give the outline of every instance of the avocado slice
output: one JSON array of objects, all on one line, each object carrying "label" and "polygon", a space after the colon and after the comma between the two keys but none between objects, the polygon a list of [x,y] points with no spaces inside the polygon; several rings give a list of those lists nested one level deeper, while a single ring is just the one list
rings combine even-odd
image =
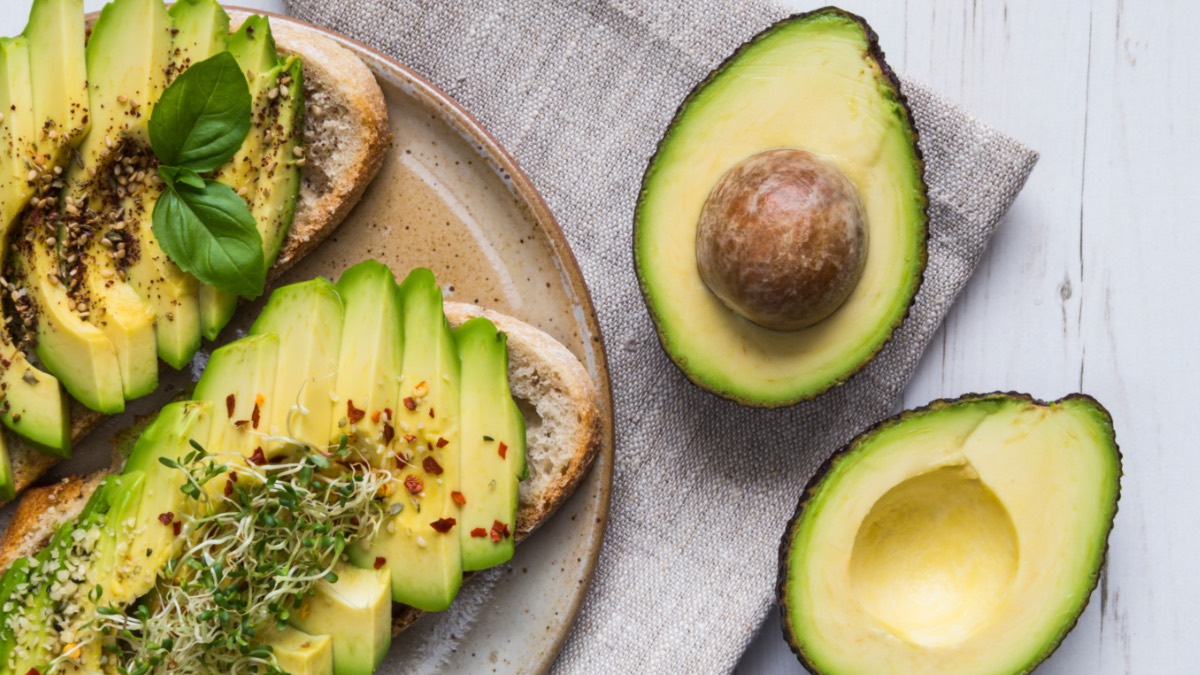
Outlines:
[{"label": "avocado slice", "polygon": [[21,609],[24,605],[24,589],[28,584],[30,565],[30,558],[18,558],[12,562],[0,580],[0,670],[7,672],[14,672],[13,654],[17,640],[17,624],[21,618]]},{"label": "avocado slice", "polygon": [[[266,408],[270,411],[268,433],[275,435],[283,435],[324,450],[331,424],[344,313],[342,301],[333,284],[323,277],[279,288],[273,292],[262,312],[250,329],[250,335],[276,334],[279,340],[279,358],[273,390],[266,398]],[[281,444],[275,440],[264,449],[268,456]]]},{"label": "avocado slice", "polygon": [[396,411],[400,406],[398,383],[403,357],[403,331],[399,291],[392,273],[387,266],[375,261],[365,261],[345,270],[335,286],[344,303],[345,309],[336,381],[334,411],[329,437],[332,444],[338,444],[342,435],[348,436],[348,447],[357,456],[376,466],[391,469],[394,465]]},{"label": "avocado slice", "polygon": [[[812,398],[861,370],[882,347],[905,317],[921,281],[926,259],[926,189],[916,133],[898,82],[884,60],[872,31],[859,17],[830,7],[785,19],[751,39],[692,91],[674,117],[647,169],[635,213],[634,248],[637,276],[663,348],[697,386],[750,406],[781,406]],[[847,178],[860,197],[867,221],[866,260],[857,284],[835,312],[809,328],[781,331],[761,327],[730,310],[706,285],[698,271],[697,245],[698,224],[711,191],[728,171],[765,150],[798,148],[827,161]]]},{"label": "avocado slice", "polygon": [[276,666],[290,675],[334,675],[332,641],[329,635],[310,635],[290,626],[286,626],[282,629],[270,628],[263,637],[261,643],[271,647]]},{"label": "avocado slice", "polygon": [[381,664],[391,643],[391,603],[393,574],[386,565],[376,569],[365,569],[339,563],[334,570],[337,579],[334,583],[324,580],[318,582],[313,596],[307,599],[292,616],[291,623],[301,631],[311,634],[325,634],[330,637],[333,656],[333,674],[338,675],[371,675]]},{"label": "avocado slice", "polygon": [[280,339],[275,333],[264,333],[245,337],[214,351],[193,394],[196,399],[210,402],[213,407],[214,421],[205,447],[212,453],[236,453],[249,458],[263,443],[262,436],[273,426],[272,408],[268,403],[274,401],[276,369],[280,361]]},{"label": "avocado slice", "polygon": [[84,56],[84,25],[82,0],[38,0],[32,6],[27,26],[23,34],[29,40],[30,76],[33,85],[32,110],[35,127],[34,148],[37,161],[50,166],[59,165],[72,145],[87,132],[90,124],[90,113],[87,89],[88,77]]},{"label": "avocado slice", "polygon": [[141,585],[140,580],[130,574],[134,568],[130,563],[136,553],[131,547],[145,486],[145,474],[139,471],[128,471],[122,474],[106,477],[102,492],[98,489],[97,493],[103,495],[94,507],[104,514],[100,528],[100,535],[93,550],[88,572],[88,587],[102,586],[108,601],[122,606],[136,599],[134,592]]},{"label": "avocado slice", "polygon": [[782,542],[779,592],[786,638],[810,669],[817,673],[854,672],[1022,673],[1031,671],[1053,651],[1074,624],[1097,581],[1118,500],[1121,460],[1109,414],[1092,398],[1076,394],[1049,404],[1018,394],[988,394],[938,402],[884,421],[850,442],[808,486]]},{"label": "avocado slice", "polygon": [[399,510],[373,540],[350,547],[351,560],[366,567],[378,558],[393,562],[393,600],[430,612],[448,609],[462,583],[462,565],[457,506],[452,495],[459,490],[461,460],[460,413],[460,360],[443,311],[442,295],[431,271],[421,268],[412,271],[400,286],[404,342],[396,417],[395,474],[388,497],[390,513]]},{"label": "avocado slice", "polygon": [[[302,140],[303,90],[303,71],[298,56],[282,57],[277,54],[269,22],[265,16],[249,16],[229,41],[229,50],[245,72],[254,104],[252,128],[238,153],[218,172],[217,180],[245,188],[243,195],[257,224],[263,243],[265,260],[268,266],[273,264],[292,221],[300,183],[300,167],[293,152]],[[202,329],[207,339],[215,339],[231,318],[237,306],[237,296],[203,284],[199,295]]]},{"label": "avocado slice", "polygon": [[472,469],[461,473],[459,535],[461,541],[463,569],[470,571],[486,569],[507,562],[513,555],[517,511],[519,500],[519,482],[526,472],[524,419],[512,397],[509,387],[506,337],[486,318],[476,317],[454,330],[454,338],[462,363],[461,425],[462,465]]}]

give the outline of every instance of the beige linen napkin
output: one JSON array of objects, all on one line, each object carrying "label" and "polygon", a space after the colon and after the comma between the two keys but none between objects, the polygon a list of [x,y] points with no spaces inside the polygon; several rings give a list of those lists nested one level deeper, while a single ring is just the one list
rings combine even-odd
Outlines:
[{"label": "beige linen napkin", "polygon": [[857,432],[888,414],[917,364],[923,349],[976,266],[999,219],[1010,206],[1036,161],[1035,152],[983,125],[932,92],[910,82],[904,84],[921,136],[930,193],[929,263],[921,291],[906,324],[867,370],[817,401],[778,411],[750,410],[711,396],[690,385],[660,350],[633,273],[631,225],[642,172],[671,116],[690,88],[741,43],[787,12],[764,2],[617,0],[562,2],[551,0],[288,0],[293,14],[367,42],[416,70],[463,104],[512,152],[551,206],[580,262],[600,313],[610,357],[617,418],[617,454],[611,516],[598,569],[582,612],[555,668],[562,673],[726,672],[736,664],[774,598],[778,541],[812,470]]}]

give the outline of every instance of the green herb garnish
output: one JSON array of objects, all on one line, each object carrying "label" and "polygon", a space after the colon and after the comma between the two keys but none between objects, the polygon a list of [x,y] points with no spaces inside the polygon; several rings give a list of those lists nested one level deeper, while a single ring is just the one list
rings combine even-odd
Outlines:
[{"label": "green herb garnish", "polygon": [[161,247],[179,267],[205,283],[225,291],[253,299],[263,293],[266,271],[261,235],[246,203],[231,187],[201,175],[217,170],[237,153],[251,128],[252,101],[246,78],[232,55],[227,50],[189,67],[164,91],[149,120],[150,143],[160,163],[158,172],[166,187],[153,208],[152,230]]}]

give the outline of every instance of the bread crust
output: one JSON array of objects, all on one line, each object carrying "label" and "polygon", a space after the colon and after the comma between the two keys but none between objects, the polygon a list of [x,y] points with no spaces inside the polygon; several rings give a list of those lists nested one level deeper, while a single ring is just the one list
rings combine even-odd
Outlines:
[{"label": "bread crust", "polygon": [[[275,264],[269,272],[269,280],[276,279],[335,231],[358,202],[368,185],[380,170],[391,141],[385,97],[372,73],[359,58],[333,40],[317,32],[287,21],[272,22],[272,30],[279,53],[299,55],[304,63],[306,99],[306,144],[311,144],[308,123],[317,118],[309,112],[311,98],[319,97],[336,100],[345,117],[342,123],[355,129],[356,134],[334,134],[335,152],[309,162],[303,170],[301,191],[292,225]],[[60,459],[41,452],[14,435],[5,436],[9,450],[16,493],[20,493],[49,471]],[[70,410],[72,444],[77,443],[100,425],[107,417],[72,401]],[[231,27],[235,30],[251,13],[231,9]],[[315,180],[317,174],[332,176],[329,180]]]}]

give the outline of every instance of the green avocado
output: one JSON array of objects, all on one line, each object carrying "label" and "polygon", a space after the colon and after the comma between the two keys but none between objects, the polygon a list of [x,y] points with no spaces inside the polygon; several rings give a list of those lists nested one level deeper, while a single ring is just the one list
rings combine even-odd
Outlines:
[{"label": "green avocado", "polygon": [[286,626],[282,629],[270,628],[262,638],[262,644],[270,645],[276,666],[290,675],[334,675],[332,641],[329,635],[310,635],[290,626]]},{"label": "green avocado", "polygon": [[[775,407],[811,398],[848,379],[871,360],[903,320],[920,284],[926,259],[926,190],[916,133],[899,84],[883,59],[873,32],[860,18],[830,7],[783,20],[751,39],[694,89],[680,107],[647,168],[634,218],[634,257],[643,295],[665,351],[692,381],[703,388],[746,405]],[[726,192],[717,190],[751,162],[783,150],[785,156],[803,155],[821,169],[822,186],[838,185],[834,206],[852,209],[864,231],[856,235],[854,272],[831,304],[808,327],[777,330],[745,318],[749,310],[735,311],[702,275],[701,221],[710,217],[709,203],[725,203]],[[774,212],[754,205],[786,204],[790,194],[771,191],[772,181],[793,180],[779,168],[733,184],[733,194],[749,200],[742,211],[714,212],[714,222],[729,226],[730,248],[716,250],[717,263],[793,250],[795,260],[811,260],[816,275],[842,267],[824,267],[804,223],[824,220],[796,221],[795,236],[757,239],[738,234],[757,214]],[[781,267],[748,265],[722,269],[736,277],[738,290],[770,304],[804,300],[811,287],[787,278],[767,284],[758,275],[774,279]]]},{"label": "green avocado", "polygon": [[809,484],[782,542],[778,592],[786,638],[811,671],[818,673],[918,672],[957,673],[1028,673],[1056,648],[1079,617],[1097,580],[1117,506],[1121,461],[1110,416],[1095,399],[1077,394],[1049,404],[1018,394],[989,394],[938,402],[887,420],[849,442]]},{"label": "green avocado", "polygon": [[453,332],[462,363],[461,421],[462,465],[472,470],[463,470],[460,485],[461,502],[458,528],[462,549],[463,570],[470,571],[486,569],[507,562],[513,555],[519,492],[519,481],[525,472],[525,424],[509,389],[506,338],[487,318],[478,317],[468,321]]},{"label": "green avocado", "polygon": [[205,449],[214,454],[234,453],[248,458],[264,445],[262,436],[274,423],[272,405],[277,366],[280,362],[280,339],[275,333],[265,333],[246,337],[215,350],[211,356],[193,395],[198,400],[210,402],[213,408],[213,420]]},{"label": "green avocado", "polygon": [[82,0],[39,0],[33,4],[24,36],[29,40],[30,77],[33,84],[32,111],[36,129],[33,146],[37,162],[50,166],[60,165],[71,147],[90,127],[90,114],[87,89],[88,77],[84,56],[84,24]]},{"label": "green avocado", "polygon": [[337,579],[333,584],[326,580],[319,581],[314,596],[305,600],[291,620],[292,624],[305,633],[329,635],[332,647],[334,675],[371,675],[381,664],[391,643],[391,587],[393,576],[387,565],[374,569],[358,568],[350,565],[340,564],[334,568]]},{"label": "green avocado", "polygon": [[28,583],[31,559],[27,558],[18,558],[12,562],[0,580],[0,672],[14,672],[13,654],[17,640],[17,624],[21,617],[20,609],[24,604],[24,590]]},{"label": "green avocado", "polygon": [[378,558],[391,561],[393,600],[430,612],[448,609],[462,583],[461,547],[458,530],[458,507],[452,495],[459,490],[461,459],[460,412],[460,360],[443,309],[441,292],[431,271],[421,268],[412,271],[400,286],[404,341],[396,420],[396,445],[394,454],[405,463],[396,464],[388,498],[388,511],[396,513],[373,541],[353,546],[350,554],[353,561],[365,565]]}]

